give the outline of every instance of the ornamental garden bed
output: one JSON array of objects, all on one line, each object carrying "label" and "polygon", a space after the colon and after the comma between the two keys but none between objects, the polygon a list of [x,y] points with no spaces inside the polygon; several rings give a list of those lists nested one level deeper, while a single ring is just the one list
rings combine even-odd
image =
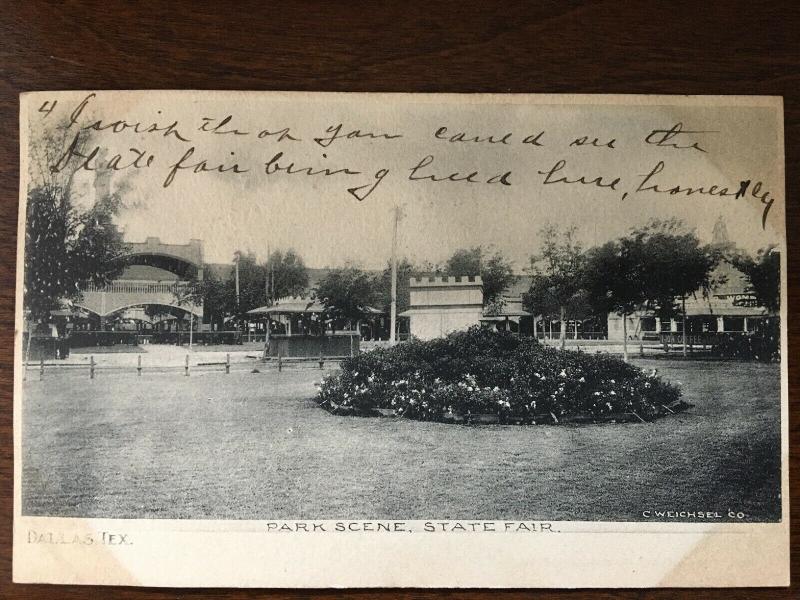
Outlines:
[{"label": "ornamental garden bed", "polygon": [[379,349],[343,360],[340,371],[327,376],[319,387],[317,401],[324,409],[339,415],[398,417],[447,423],[476,424],[552,424],[620,422],[644,422],[685,410],[691,406],[682,401],[677,387],[660,379],[654,372],[647,372],[610,355],[561,350],[541,345],[537,341],[476,327],[464,332],[456,332],[444,338],[424,342],[413,340],[391,348]]}]

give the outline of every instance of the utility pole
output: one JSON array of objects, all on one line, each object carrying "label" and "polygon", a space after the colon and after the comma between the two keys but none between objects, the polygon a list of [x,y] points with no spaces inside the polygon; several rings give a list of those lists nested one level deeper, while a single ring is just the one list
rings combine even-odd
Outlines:
[{"label": "utility pole", "polygon": [[682,355],[685,359],[687,356],[687,327],[686,304],[686,298],[683,294],[682,299]]},{"label": "utility pole", "polygon": [[274,296],[275,294],[275,284],[274,277],[275,273],[274,268],[274,264],[270,264],[269,281],[270,279],[270,299],[275,300]]},{"label": "utility pole", "polygon": [[239,266],[240,252],[236,251],[234,255],[235,269],[235,286],[236,302],[237,312],[239,307],[240,288],[239,279]]},{"label": "utility pole", "polygon": [[401,209],[396,204],[393,210],[394,214],[391,259],[391,274],[390,331],[390,344],[393,345],[396,343],[397,314],[397,246],[398,224],[401,217]]}]

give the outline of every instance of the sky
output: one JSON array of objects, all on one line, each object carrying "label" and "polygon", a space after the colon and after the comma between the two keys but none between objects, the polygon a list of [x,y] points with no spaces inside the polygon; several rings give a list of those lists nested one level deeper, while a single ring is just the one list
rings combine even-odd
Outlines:
[{"label": "sky", "polygon": [[[90,98],[69,131],[85,136],[98,119],[104,128],[116,122],[141,123],[138,131],[94,131],[92,141],[109,157],[120,153],[120,165],[132,161],[131,147],[153,157],[150,167],[115,171],[110,182],[111,190],[122,190],[125,207],[116,219],[127,241],[136,242],[152,236],[168,243],[185,243],[191,238],[204,240],[205,262],[230,262],[236,249],[254,252],[263,259],[271,249],[294,247],[310,267],[331,267],[351,262],[366,268],[381,268],[390,257],[394,205],[402,206],[404,216],[399,225],[398,254],[416,261],[442,262],[459,247],[493,246],[511,259],[521,273],[540,246],[539,230],[548,223],[576,228],[579,239],[587,246],[603,243],[655,218],[678,217],[708,242],[716,219],[723,218],[732,240],[749,251],[785,239],[781,116],[769,105],[710,106],[677,97],[678,106],[669,106],[664,98],[637,97],[622,105],[598,98],[565,101],[556,97],[389,96],[217,93],[100,93]],[[748,179],[775,198],[764,229],[761,225],[764,204],[747,193],[744,198],[634,192],[641,180],[661,161],[664,169],[649,181],[664,186],[738,187]],[[73,113],[87,93],[28,96],[30,138]],[[247,173],[178,171],[167,188],[164,184],[170,169],[191,147],[195,150],[183,164],[193,165],[204,159],[208,168],[236,163]],[[265,173],[265,165],[279,152],[278,165],[360,171],[354,175],[308,176],[303,174]],[[701,149],[654,146],[644,141],[649,132],[678,124],[698,134],[681,134],[672,140],[688,146],[695,142]],[[554,178],[620,180],[615,189],[578,183],[543,184],[546,173],[560,161],[566,161]],[[86,203],[94,199],[95,172],[82,171],[76,178],[76,190]],[[476,183],[429,180],[426,175],[474,172]],[[363,201],[356,200],[346,188],[362,186],[364,191],[377,182],[374,189]],[[217,131],[238,130],[246,135],[198,130],[205,123],[208,130],[230,115],[230,120]],[[341,124],[340,133],[360,133],[327,142],[328,129]],[[57,100],[56,108],[44,117],[37,109],[46,99]],[[569,145],[584,135],[601,147]],[[485,141],[448,141],[460,132]],[[486,182],[507,172],[510,185]],[[184,141],[163,131],[172,122]],[[540,133],[539,146],[522,142]],[[432,163],[411,172],[428,155]],[[155,122],[160,131],[142,131]],[[300,140],[282,140],[279,131]]]}]

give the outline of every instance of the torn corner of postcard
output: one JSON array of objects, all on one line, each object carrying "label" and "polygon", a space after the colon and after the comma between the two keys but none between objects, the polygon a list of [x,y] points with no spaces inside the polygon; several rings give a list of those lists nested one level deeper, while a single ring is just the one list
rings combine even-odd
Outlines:
[{"label": "torn corner of postcard", "polygon": [[18,582],[237,587],[565,587],[782,586],[789,582],[785,187],[782,102],[770,97],[370,94],[162,91],[35,92],[21,96],[21,167],[14,396],[15,470],[14,577]]}]

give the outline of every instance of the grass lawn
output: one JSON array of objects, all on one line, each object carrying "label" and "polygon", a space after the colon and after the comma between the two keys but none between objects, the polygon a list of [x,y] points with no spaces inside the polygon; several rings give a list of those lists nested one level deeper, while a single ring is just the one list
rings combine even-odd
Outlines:
[{"label": "grass lawn", "polygon": [[656,367],[664,378],[682,383],[685,399],[697,407],[652,423],[566,426],[462,426],[389,419],[332,416],[311,401],[322,372],[311,368],[265,369],[256,374],[243,371],[197,373],[188,378],[177,374],[101,374],[92,382],[83,374],[65,372],[26,382],[23,415],[23,515],[138,518],[321,519],[325,518],[641,520],[643,510],[742,511],[750,521],[780,520],[780,377],[777,365],[678,361],[636,361],[645,368]]}]

